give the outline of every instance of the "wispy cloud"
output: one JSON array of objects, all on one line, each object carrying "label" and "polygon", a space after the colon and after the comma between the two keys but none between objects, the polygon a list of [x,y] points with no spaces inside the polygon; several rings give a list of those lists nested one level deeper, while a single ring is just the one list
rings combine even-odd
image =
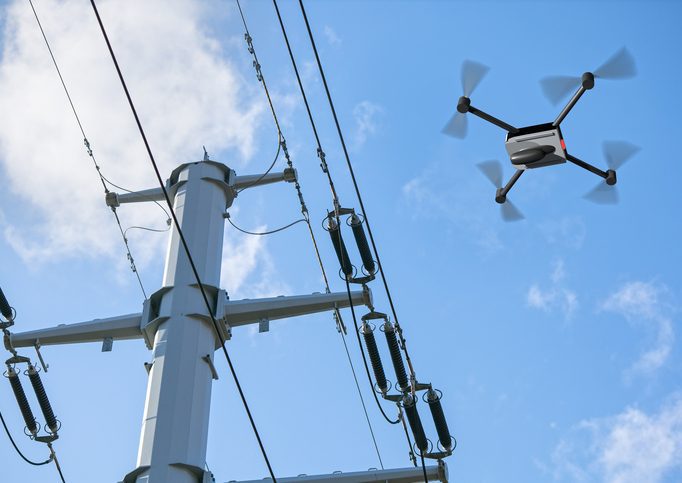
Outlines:
[{"label": "wispy cloud", "polygon": [[652,348],[644,352],[628,371],[628,376],[638,374],[651,374],[664,365],[670,355],[675,338],[672,320],[668,314],[670,310],[661,299],[663,294],[667,293],[667,287],[650,282],[635,281],[627,283],[606,298],[600,307],[601,310],[619,314],[626,318],[629,322],[638,326],[643,326],[649,330],[655,332],[655,342]]},{"label": "wispy cloud", "polygon": [[353,114],[355,121],[354,146],[356,149],[363,146],[370,136],[375,135],[379,128],[380,118],[384,112],[383,108],[377,104],[366,100],[357,104],[353,110]]},{"label": "wispy cloud", "polygon": [[330,45],[332,45],[336,46],[341,44],[342,40],[335,31],[333,28],[328,25],[325,25],[323,31],[324,34],[326,38]]},{"label": "wispy cloud", "polygon": [[650,414],[636,407],[629,407],[615,416],[582,421],[556,446],[551,456],[551,465],[538,465],[558,481],[602,481],[606,483],[659,483],[665,481],[678,481],[682,467],[682,399],[678,394],[656,412]]},{"label": "wispy cloud", "polygon": [[[8,242],[25,261],[38,262],[57,258],[109,256],[118,259],[121,243],[109,209],[104,205],[102,190],[33,17],[25,2],[15,0],[4,7],[3,51],[0,63],[0,112],[11,113],[12,122],[4,123],[0,135],[0,162],[6,177],[7,194],[11,191],[12,209],[5,208],[6,217],[1,230]],[[234,67],[226,61],[222,46],[204,28],[211,9],[202,2],[181,0],[139,2],[102,0],[99,7],[163,175],[183,162],[201,159],[201,145],[206,145],[214,157],[231,149],[233,159],[248,159],[255,150],[254,138],[264,104],[254,98]],[[37,5],[53,49],[103,172],[112,180],[132,189],[150,188],[156,184],[132,118],[91,11],[80,2],[46,0]],[[157,210],[137,205],[118,209],[125,225],[154,225],[161,221]],[[166,237],[151,237],[145,240],[157,250]]]},{"label": "wispy cloud", "polygon": [[551,283],[547,283],[542,286],[539,284],[532,284],[526,295],[526,302],[528,306],[537,309],[550,313],[558,309],[566,319],[570,318],[578,307],[578,301],[577,294],[572,290],[564,286],[563,282],[566,276],[565,264],[563,258],[554,262],[549,278]]},{"label": "wispy cloud", "polygon": [[476,189],[472,181],[459,176],[460,170],[451,164],[433,164],[426,169],[418,176],[405,183],[402,188],[403,197],[409,205],[409,211],[414,218],[431,219],[445,222],[459,227],[464,235],[470,237],[475,244],[487,255],[497,252],[504,247],[496,227],[483,214],[479,208],[482,204],[478,202],[482,195],[480,191]]},{"label": "wispy cloud", "polygon": [[587,233],[586,225],[582,217],[576,216],[568,216],[566,217],[541,223],[539,227],[545,238],[549,244],[556,245],[577,250],[583,246]]}]

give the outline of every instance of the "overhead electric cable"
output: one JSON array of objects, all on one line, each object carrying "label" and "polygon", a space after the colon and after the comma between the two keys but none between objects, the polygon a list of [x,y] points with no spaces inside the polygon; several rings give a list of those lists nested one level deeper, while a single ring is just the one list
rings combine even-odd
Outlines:
[{"label": "overhead electric cable", "polygon": [[145,147],[158,182],[162,191],[180,239],[203,299],[217,336],[221,343],[221,347],[254,433],[271,477],[275,483],[276,479],[264,446],[249,407],[232,362],[225,345],[225,340],[222,334],[200,277],[174,210],[171,201],[140,120],[125,81],[94,0],[90,1],[102,34],[113,62]]},{"label": "overhead electric cable", "polygon": [[264,232],[253,232],[245,230],[241,228],[234,224],[228,215],[227,219],[230,224],[236,229],[241,232],[245,234],[259,236],[274,234],[285,230],[299,223],[304,222],[308,221],[304,218],[299,219],[284,226],[277,229],[272,230]]},{"label": "overhead electric cable", "polygon": [[[83,141],[87,152],[92,160],[106,194],[110,193],[105,181],[114,186],[116,186],[105,178],[101,173],[101,169],[96,159],[78,114],[55,57],[32,0],[28,0],[50,56],[59,78],[80,131],[83,137]],[[135,275],[143,295],[146,301],[147,296],[138,270],[131,252],[130,247],[117,212],[116,213],[115,207],[111,207],[113,213],[124,243],[131,270]]]},{"label": "overhead electric cable", "polygon": [[[332,177],[327,164],[324,151],[322,147],[318,132],[308,101],[297,66],[284,24],[278,7],[277,0],[272,0],[274,5],[289,55],[306,108],[306,109],[317,144],[317,154],[321,161],[321,166],[323,171],[327,176],[331,191],[335,209],[339,209],[340,205]],[[354,310],[351,303],[351,310],[353,317],[359,344],[369,383],[375,400],[384,418],[391,424],[397,424],[400,420],[393,420],[388,417],[380,403],[373,386],[372,381],[363,347],[359,337],[358,326]],[[337,223],[340,227],[340,221],[337,216]],[[350,298],[350,290],[347,286],[349,296]],[[339,230],[339,238],[341,236]]]},{"label": "overhead electric cable", "polygon": [[[236,1],[245,31],[245,37],[249,51],[253,57],[253,63],[258,80],[262,83],[280,139],[288,165],[293,168],[293,164],[289,155],[276,112],[257,56],[240,1]],[[335,308],[333,314],[342,340],[349,364],[356,386],[370,434],[382,469],[383,463],[378,445],[356,374],[345,339],[346,329],[340,311]],[[315,253],[324,281],[326,293],[331,293],[328,279],[313,230],[310,221],[308,211],[297,179],[295,185],[301,206],[301,210],[306,222],[313,245]],[[320,148],[318,155],[325,167],[324,154]],[[330,184],[334,198],[337,198],[330,177]],[[391,422],[389,418],[384,414],[385,418]],[[375,400],[379,403],[374,393]],[[351,300],[351,310],[353,305]]]},{"label": "overhead electric cable", "polygon": [[27,458],[21,451],[18,447],[10,432],[5,420],[1,412],[0,413],[0,420],[4,428],[6,434],[8,438],[15,450],[22,459],[27,463],[34,466],[40,466],[48,464],[52,462],[52,458],[51,457],[44,461],[40,462],[35,462]]},{"label": "overhead electric cable", "polygon": [[299,0],[300,9],[303,16],[320,75],[323,83],[328,101],[334,120],[347,165],[358,200],[363,217],[364,217],[373,251],[377,262],[378,268],[390,306],[394,321],[397,326],[406,360],[411,374],[413,393],[415,389],[414,385],[416,381],[415,373],[403,338],[394,304],[372,231],[364,204],[351,162],[330,91],[316,45],[314,38],[302,0]]}]

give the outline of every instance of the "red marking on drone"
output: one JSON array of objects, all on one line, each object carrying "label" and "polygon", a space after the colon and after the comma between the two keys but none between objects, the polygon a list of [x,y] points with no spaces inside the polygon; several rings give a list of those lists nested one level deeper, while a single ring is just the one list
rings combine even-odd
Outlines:
[{"label": "red marking on drone", "polygon": [[564,139],[561,139],[561,146],[563,150],[566,150],[566,147]]}]

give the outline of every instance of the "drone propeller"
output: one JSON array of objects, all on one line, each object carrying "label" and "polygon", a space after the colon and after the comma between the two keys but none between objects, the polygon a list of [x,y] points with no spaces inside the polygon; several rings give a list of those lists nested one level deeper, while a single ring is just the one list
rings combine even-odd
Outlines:
[{"label": "drone propeller", "polygon": [[[503,174],[501,162],[495,160],[480,162],[477,166],[486,177],[498,190],[502,188],[502,178]],[[526,218],[521,212],[509,199],[505,197],[505,201],[500,205],[502,218],[505,222],[516,221]]]},{"label": "drone propeller", "polygon": [[[630,78],[636,76],[636,70],[634,58],[624,46],[594,71],[595,78],[609,79],[613,80]],[[571,93],[581,82],[581,77],[577,76],[549,76],[540,81],[543,92],[550,102],[555,105]]]},{"label": "drone propeller", "polygon": [[[463,96],[468,98],[473,92],[489,70],[489,67],[474,61],[469,60],[465,60],[462,65],[461,77]],[[461,139],[466,136],[468,129],[468,123],[467,118],[464,113],[457,111],[442,130],[442,133]]]},{"label": "drone propeller", "polygon": [[[635,154],[641,149],[637,146],[625,141],[605,141],[603,144],[603,151],[606,162],[610,170],[617,170],[622,166]],[[620,201],[618,191],[615,185],[609,185],[605,182],[601,182],[583,197],[586,199],[597,204],[616,204]]]}]

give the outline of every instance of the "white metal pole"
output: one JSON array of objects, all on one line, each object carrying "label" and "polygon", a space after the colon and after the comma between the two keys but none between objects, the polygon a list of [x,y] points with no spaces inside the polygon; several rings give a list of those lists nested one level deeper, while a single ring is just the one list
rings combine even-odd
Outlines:
[{"label": "white metal pole", "polygon": [[[144,483],[195,483],[202,481],[206,454],[209,419],[212,378],[211,368],[204,358],[208,354],[212,359],[216,345],[216,336],[176,228],[170,236],[158,314],[160,322],[154,337],[153,359],[149,377],[137,463],[138,467],[126,480]],[[224,225],[223,212],[232,201],[233,195],[227,184],[229,168],[211,161],[183,165],[173,173],[177,179],[171,179],[176,214],[202,282],[210,291],[209,297],[214,298],[219,287]]]}]

